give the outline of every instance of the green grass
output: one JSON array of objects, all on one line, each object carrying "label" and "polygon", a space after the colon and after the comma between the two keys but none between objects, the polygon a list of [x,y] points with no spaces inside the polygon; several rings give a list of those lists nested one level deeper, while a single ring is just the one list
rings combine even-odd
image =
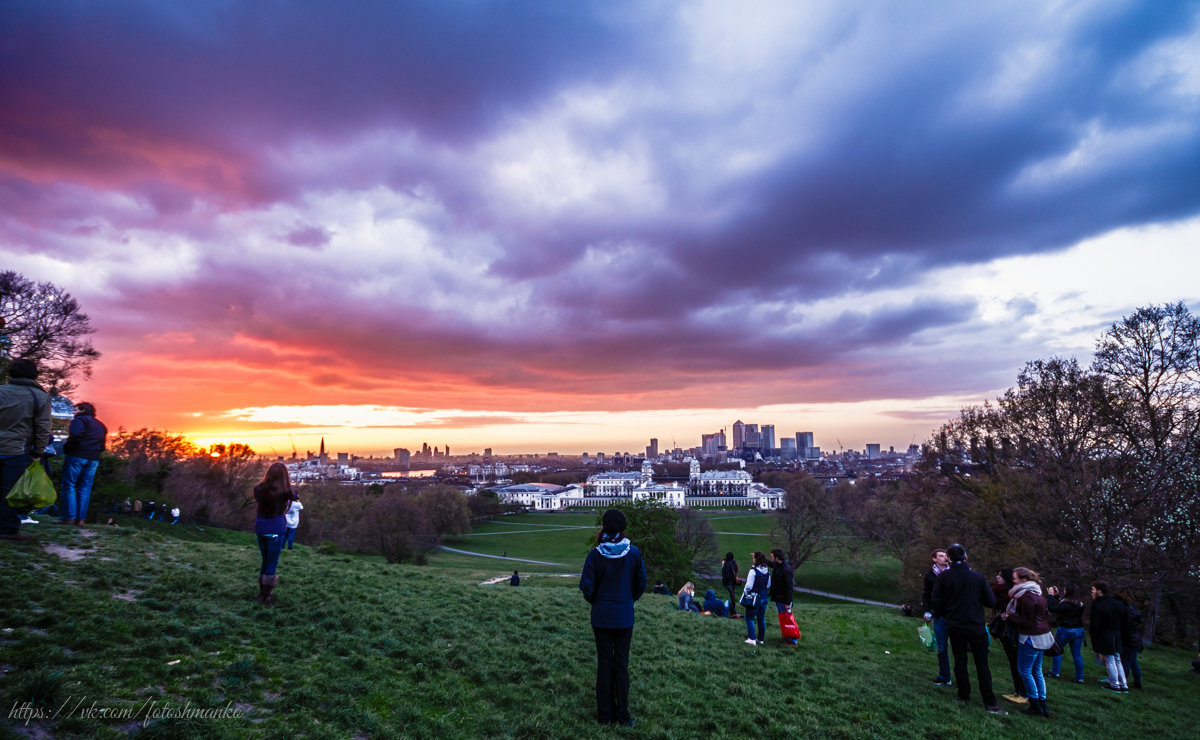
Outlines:
[{"label": "green grass", "polygon": [[[276,608],[255,605],[257,554],[250,534],[146,523],[137,526],[74,528],[38,524],[31,543],[0,543],[6,597],[0,603],[0,689],[6,716],[14,705],[36,701],[49,712],[67,702],[132,712],[146,706],[209,709],[229,706],[242,716],[223,719],[112,719],[78,714],[30,724],[46,737],[336,738],[611,737],[592,721],[595,658],[586,605],[563,568],[531,566],[521,588],[479,583],[512,572],[507,561],[438,554],[430,566],[388,565],[379,558],[321,554],[305,546],[283,553]],[[1158,646],[1142,654],[1147,691],[1126,696],[1104,695],[1095,684],[1100,669],[1088,665],[1088,685],[1050,683],[1051,722],[1015,715],[991,717],[976,703],[958,708],[950,691],[929,685],[936,661],[916,640],[917,621],[877,607],[798,601],[797,615],[805,636],[798,649],[781,646],[774,626],[764,647],[745,646],[743,622],[676,612],[671,598],[648,595],[638,602],[632,661],[632,707],[639,725],[618,735],[653,738],[761,736],[855,738],[987,738],[1018,733],[1028,737],[1087,738],[1110,736],[1187,737],[1194,731],[1194,700],[1200,681],[1186,673],[1191,655]],[[577,567],[582,550],[549,532],[545,552]],[[18,718],[6,718],[0,736],[19,737],[29,732]],[[1003,656],[995,654],[997,685],[1004,686]]]}]

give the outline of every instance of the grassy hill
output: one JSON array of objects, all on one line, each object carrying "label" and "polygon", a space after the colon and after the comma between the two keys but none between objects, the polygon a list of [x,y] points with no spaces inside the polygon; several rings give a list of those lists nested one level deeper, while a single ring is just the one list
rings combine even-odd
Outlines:
[{"label": "grassy hill", "polygon": [[[380,558],[328,554],[304,546],[283,554],[276,608],[255,605],[257,554],[250,534],[137,521],[136,526],[72,528],[40,523],[31,543],[0,543],[4,596],[0,601],[0,692],[6,717],[0,736],[261,738],[609,737],[592,719],[595,658],[586,605],[561,567],[529,566],[536,575],[519,588],[480,583],[513,570],[509,562],[440,553],[428,567],[386,565]],[[935,660],[916,640],[917,621],[877,607],[805,602],[796,611],[805,636],[798,649],[780,645],[777,626],[769,626],[767,646],[745,646],[743,622],[676,612],[667,597],[648,595],[639,602],[632,661],[632,707],[639,725],[617,734],[649,738],[688,738],[708,736],[994,738],[998,733],[1061,738],[1193,736],[1198,677],[1187,675],[1189,654],[1157,647],[1143,653],[1146,691],[1126,696],[1107,695],[1095,685],[1101,669],[1088,665],[1088,685],[1050,683],[1051,720],[985,714],[978,703],[957,707],[951,691],[930,685]],[[509,555],[577,565],[585,548],[586,530],[561,529],[532,537],[530,546],[508,544]],[[236,715],[217,718],[154,717],[189,710],[221,710]],[[499,521],[467,541],[483,542],[516,523]],[[58,717],[25,721],[24,706]],[[997,685],[1008,672],[997,650]]]}]

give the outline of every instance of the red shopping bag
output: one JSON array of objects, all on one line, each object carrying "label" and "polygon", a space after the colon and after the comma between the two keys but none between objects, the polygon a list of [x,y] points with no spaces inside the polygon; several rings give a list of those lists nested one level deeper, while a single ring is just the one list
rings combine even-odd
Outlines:
[{"label": "red shopping bag", "polygon": [[778,616],[782,637],[785,639],[801,639],[801,633],[794,616],[791,612],[785,612],[778,614]]}]

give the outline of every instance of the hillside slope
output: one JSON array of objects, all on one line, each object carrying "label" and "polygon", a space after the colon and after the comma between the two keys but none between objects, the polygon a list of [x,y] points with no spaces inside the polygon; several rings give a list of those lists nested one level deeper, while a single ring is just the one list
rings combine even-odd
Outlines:
[{"label": "hillside slope", "polygon": [[[0,689],[6,716],[0,734],[15,737],[437,737],[606,737],[613,733],[592,722],[594,657],[587,607],[576,590],[537,577],[519,588],[480,582],[506,572],[503,563],[481,563],[478,569],[387,565],[377,558],[321,553],[305,546],[283,553],[276,608],[254,604],[257,553],[249,534],[141,523],[136,526],[75,528],[38,524],[35,541],[0,545],[4,598],[0,600]],[[1093,738],[1102,726],[1104,736],[1191,737],[1198,680],[1187,674],[1188,654],[1159,648],[1143,653],[1147,691],[1124,697],[1105,694],[1095,685],[1101,670],[1089,664],[1089,685],[1050,683],[1051,720],[985,716],[977,701],[959,708],[951,690],[931,686],[935,660],[916,640],[917,621],[874,607],[820,604],[797,607],[804,638],[798,649],[780,645],[777,626],[769,626],[766,647],[745,646],[743,622],[676,612],[667,597],[648,595],[639,602],[632,658],[632,707],[639,725],[623,734],[651,738],[763,736],[862,738],[875,737],[982,738],[1019,730],[1026,737]],[[997,650],[997,687],[1004,687],[1008,670]],[[227,716],[171,716],[200,710]]]}]

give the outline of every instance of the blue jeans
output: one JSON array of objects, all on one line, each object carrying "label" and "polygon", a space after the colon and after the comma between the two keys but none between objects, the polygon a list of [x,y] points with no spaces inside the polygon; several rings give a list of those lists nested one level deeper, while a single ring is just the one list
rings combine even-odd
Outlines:
[{"label": "blue jeans", "polygon": [[[777,610],[777,614],[783,614],[791,611],[791,604],[786,604],[778,602],[774,602]],[[795,638],[784,638],[784,642],[791,644],[799,644]]]},{"label": "blue jeans", "polygon": [[1027,697],[1031,699],[1044,700],[1046,696],[1046,689],[1044,677],[1042,671],[1042,663],[1044,651],[1034,647],[1027,640],[1018,644],[1018,671],[1022,678],[1025,685]]},{"label": "blue jeans", "polygon": [[755,625],[755,621],[757,621],[758,629],[758,635],[757,640],[761,641],[765,639],[765,620],[766,604],[765,600],[761,599],[759,603],[756,607],[745,607],[745,618],[747,629],[748,639],[756,640]]},{"label": "blue jeans", "polygon": [[19,532],[21,521],[21,515],[7,504],[6,498],[33,458],[27,453],[17,455],[0,456],[0,534],[15,534]]},{"label": "blue jeans", "polygon": [[288,527],[284,536],[284,544],[287,549],[293,549],[295,535],[297,528],[293,527]]},{"label": "blue jeans", "polygon": [[260,575],[275,576],[283,544],[283,536],[279,534],[273,534],[263,535],[256,535],[261,557]]},{"label": "blue jeans", "polygon": [[[1085,633],[1085,628],[1066,628],[1060,627],[1057,632],[1056,638],[1060,645],[1065,649],[1069,646],[1075,667],[1075,678],[1077,682],[1084,679],[1084,662],[1082,656],[1082,645]],[[1058,655],[1053,658],[1051,673],[1056,676],[1060,675],[1064,655]]]},{"label": "blue jeans", "polygon": [[948,648],[949,644],[948,627],[945,617],[936,617],[931,621],[937,647],[938,673],[938,679],[948,682],[951,680],[951,672]]},{"label": "blue jeans", "polygon": [[84,458],[67,455],[64,460],[64,465],[62,473],[62,497],[65,508],[65,519],[72,520],[84,520],[87,514],[94,477],[99,464],[99,460],[89,460]]}]

